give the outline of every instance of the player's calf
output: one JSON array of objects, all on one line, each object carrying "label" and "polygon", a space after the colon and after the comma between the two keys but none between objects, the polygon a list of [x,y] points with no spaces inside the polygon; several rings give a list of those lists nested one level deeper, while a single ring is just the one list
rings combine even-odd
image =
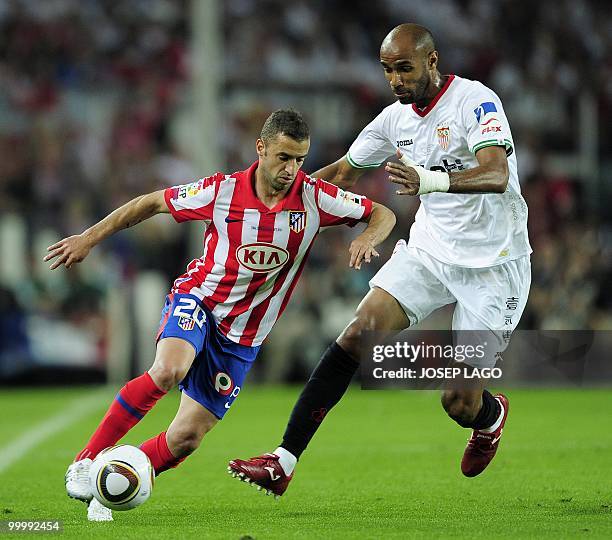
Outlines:
[{"label": "player's calf", "polygon": [[202,441],[202,437],[200,434],[193,432],[187,432],[176,435],[172,439],[169,431],[167,434],[168,446],[172,453],[179,458],[185,458],[190,455],[198,449]]},{"label": "player's calf", "polygon": [[218,420],[211,412],[183,392],[179,409],[168,430],[144,442],[140,447],[148,456],[157,475],[169,469],[177,466],[199,447],[205,434],[215,426]]}]

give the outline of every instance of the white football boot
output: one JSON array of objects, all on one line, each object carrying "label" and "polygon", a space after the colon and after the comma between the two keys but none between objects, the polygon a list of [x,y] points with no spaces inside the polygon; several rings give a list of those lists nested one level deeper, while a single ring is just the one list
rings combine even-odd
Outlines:
[{"label": "white football boot", "polygon": [[97,499],[93,498],[89,504],[87,516],[89,521],[98,522],[102,522],[113,521],[112,513],[111,509],[108,508],[101,504]]},{"label": "white football boot", "polygon": [[84,458],[86,459],[71,463],[69,466],[65,476],[65,483],[68,496],[85,502],[91,501],[93,496],[90,486],[89,477],[89,472],[92,462],[91,458]]}]

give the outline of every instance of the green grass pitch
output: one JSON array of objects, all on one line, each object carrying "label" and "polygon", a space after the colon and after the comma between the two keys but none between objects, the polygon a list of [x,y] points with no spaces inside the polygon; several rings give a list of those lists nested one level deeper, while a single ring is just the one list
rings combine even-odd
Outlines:
[{"label": "green grass pitch", "polygon": [[[291,538],[612,538],[612,425],[610,421],[612,396],[609,390],[510,390],[511,411],[499,452],[493,463],[479,478],[467,479],[460,474],[459,463],[468,433],[446,418],[435,392],[352,391],[329,416],[300,462],[291,487],[279,502],[228,476],[225,465],[230,458],[253,456],[276,447],[299,388],[247,386],[228,415],[205,439],[201,448],[179,468],[159,476],[151,500],[132,512],[116,513],[114,523],[88,523],[84,505],[65,496],[63,478],[66,466],[94,428],[114,393],[110,389],[96,411],[47,439],[0,474],[0,519],[60,519],[64,525],[63,538],[155,539],[160,538],[280,539]],[[63,408],[76,397],[92,393],[89,389],[0,390],[0,450],[20,435]],[[166,428],[178,404],[178,392],[168,395],[124,440],[136,444]],[[6,539],[26,536],[5,534]]]}]

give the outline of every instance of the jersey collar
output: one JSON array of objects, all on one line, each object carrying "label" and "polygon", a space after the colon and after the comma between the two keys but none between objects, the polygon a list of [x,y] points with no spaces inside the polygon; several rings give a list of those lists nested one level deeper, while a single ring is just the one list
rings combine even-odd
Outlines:
[{"label": "jersey collar", "polygon": [[269,208],[257,197],[254,189],[255,179],[255,173],[260,161],[255,161],[249,168],[241,173],[242,185],[241,189],[243,196],[243,202],[245,207],[258,209],[261,213],[277,213],[282,211],[286,208],[293,209],[298,209],[302,207],[303,203],[301,195],[302,185],[306,176],[304,172],[299,170],[295,180],[286,196],[276,204],[273,208]]},{"label": "jersey collar", "polygon": [[412,105],[413,110],[419,117],[425,117],[435,106],[448,89],[455,77],[455,74],[449,74],[447,80],[443,86],[429,104],[423,109],[418,108],[414,102]]}]

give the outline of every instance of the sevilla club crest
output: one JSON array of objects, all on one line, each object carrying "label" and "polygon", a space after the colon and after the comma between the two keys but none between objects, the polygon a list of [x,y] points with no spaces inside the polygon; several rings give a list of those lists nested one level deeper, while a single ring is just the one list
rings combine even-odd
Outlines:
[{"label": "sevilla club crest", "polygon": [[447,125],[437,126],[437,134],[438,142],[442,149],[446,151],[448,150],[450,142],[450,129]]}]

